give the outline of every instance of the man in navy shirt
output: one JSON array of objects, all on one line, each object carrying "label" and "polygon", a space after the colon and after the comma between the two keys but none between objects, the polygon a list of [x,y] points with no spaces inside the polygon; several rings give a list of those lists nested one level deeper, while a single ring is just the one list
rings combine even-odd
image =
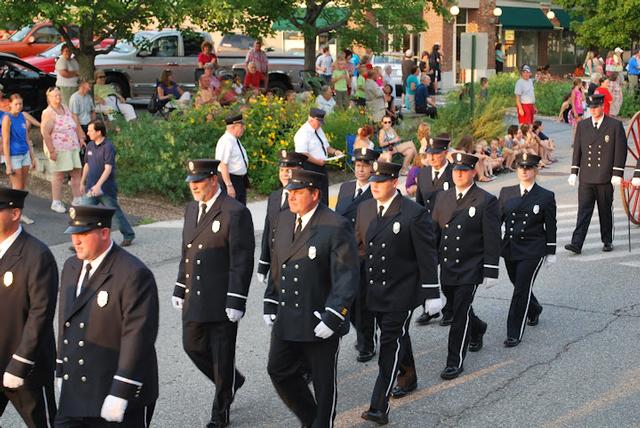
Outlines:
[{"label": "man in navy shirt", "polygon": [[130,246],[135,237],[135,233],[119,205],[117,199],[117,186],[115,180],[115,148],[111,142],[106,139],[106,128],[104,122],[96,120],[89,123],[87,134],[91,141],[87,144],[85,156],[85,163],[82,174],[81,185],[82,190],[85,195],[82,201],[84,205],[96,205],[101,204],[115,210],[113,221],[123,236],[123,240],[120,245],[124,247]]},{"label": "man in navy shirt", "polygon": [[437,109],[436,109],[433,89],[430,76],[424,75],[421,79],[421,83],[416,87],[415,99],[416,113],[428,115],[433,118],[435,118],[437,114]]}]

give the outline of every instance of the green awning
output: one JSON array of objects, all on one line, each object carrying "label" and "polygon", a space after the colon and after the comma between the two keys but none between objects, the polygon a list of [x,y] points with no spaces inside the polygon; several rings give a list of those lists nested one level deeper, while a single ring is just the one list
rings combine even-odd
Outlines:
[{"label": "green awning", "polygon": [[[345,8],[327,7],[321,13],[316,22],[316,27],[321,28],[325,27],[343,19],[349,14],[349,10]],[[301,31],[296,27],[287,19],[281,19],[273,23],[272,28],[275,31],[288,31],[296,32]],[[303,18],[305,14],[305,8],[300,8],[296,10],[295,17],[299,18]]]},{"label": "green awning", "polygon": [[553,30],[553,25],[540,8],[505,7],[501,7],[502,11],[502,14],[499,18],[501,24],[504,29],[526,29],[549,30]]},{"label": "green awning", "polygon": [[566,29],[570,29],[570,22],[581,22],[584,20],[580,17],[575,15],[571,16],[566,10],[560,9],[552,9],[560,23],[560,26]]}]

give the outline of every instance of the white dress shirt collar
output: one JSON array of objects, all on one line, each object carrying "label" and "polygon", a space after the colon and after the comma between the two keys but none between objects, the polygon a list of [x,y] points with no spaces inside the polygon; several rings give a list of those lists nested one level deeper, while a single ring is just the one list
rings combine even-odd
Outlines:
[{"label": "white dress shirt collar", "polygon": [[[445,162],[442,167],[437,170],[438,176],[438,177],[441,176],[445,169],[446,169],[448,165],[448,162],[445,158]],[[432,167],[432,180],[435,180],[436,178],[436,169]]]},{"label": "white dress shirt collar", "polygon": [[462,194],[462,198],[464,198],[468,192],[474,185],[475,184],[471,184],[471,185],[464,189],[459,189],[456,185],[455,189],[456,193],[456,199],[458,199],[458,196],[461,192]]},{"label": "white dress shirt collar", "polygon": [[319,205],[319,202],[315,207],[301,217],[297,215],[296,216],[296,226],[294,226],[294,231],[297,226],[298,219],[301,218],[302,220],[302,230],[305,230],[304,229],[316,211]]},{"label": "white dress shirt collar", "polygon": [[377,203],[377,213],[381,212],[380,211],[380,207],[381,205],[383,207],[382,214],[383,217],[394,200],[398,195],[397,190],[392,197],[387,201],[383,204],[381,204],[378,200]]},{"label": "white dress shirt collar", "polygon": [[357,182],[359,181],[354,182],[356,183],[354,194],[354,198],[358,193],[358,189],[362,189],[362,193],[366,192],[369,188],[370,187],[370,183],[368,182],[364,184],[366,185],[360,186],[361,185]]},{"label": "white dress shirt collar", "polygon": [[[221,189],[219,186],[217,192],[213,195],[214,196],[207,201],[203,203],[207,204],[206,205],[206,210],[205,214],[210,211],[210,210],[212,206],[215,202],[221,193]],[[203,202],[199,202],[199,208],[202,203]]]},{"label": "white dress shirt collar", "polygon": [[109,247],[105,251],[93,260],[85,260],[83,261],[81,273],[79,277],[76,289],[76,297],[80,295],[82,283],[86,274],[86,266],[91,263],[91,269],[89,273],[89,279],[95,273],[107,255],[113,247],[113,242],[111,239]]},{"label": "white dress shirt collar", "polygon": [[599,119],[600,120],[595,120],[595,118],[593,116],[591,117],[593,126],[598,128],[599,129],[602,123],[604,117],[604,113]]},{"label": "white dress shirt collar", "polygon": [[22,231],[23,230],[21,225],[20,224],[18,228],[15,232],[0,243],[0,258],[2,258],[6,253],[11,246],[17,239],[19,235]]},{"label": "white dress shirt collar", "polygon": [[519,184],[520,190],[520,195],[523,196],[526,189],[527,193],[531,192],[532,188],[534,187],[535,183],[532,183],[530,186],[526,187],[521,183]]}]

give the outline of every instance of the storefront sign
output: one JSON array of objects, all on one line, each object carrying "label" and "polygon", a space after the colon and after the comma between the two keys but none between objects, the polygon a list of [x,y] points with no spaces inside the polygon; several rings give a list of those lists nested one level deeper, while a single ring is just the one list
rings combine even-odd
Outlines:
[{"label": "storefront sign", "polygon": [[515,41],[515,30],[505,30],[504,33],[504,38],[505,42],[511,42],[511,43]]}]

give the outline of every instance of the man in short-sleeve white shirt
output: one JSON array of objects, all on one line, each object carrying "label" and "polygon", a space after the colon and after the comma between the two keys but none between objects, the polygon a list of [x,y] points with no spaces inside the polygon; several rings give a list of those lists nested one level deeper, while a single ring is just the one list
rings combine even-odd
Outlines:
[{"label": "man in short-sleeve white shirt", "polygon": [[220,183],[222,188],[231,197],[246,205],[246,191],[248,187],[248,157],[245,149],[241,144],[240,139],[244,132],[244,124],[242,114],[228,116],[225,120],[226,124],[226,132],[221,136],[216,145],[215,154],[215,159],[221,161],[218,170],[221,177]]},{"label": "man in short-sleeve white shirt", "polygon": [[516,105],[519,124],[533,124],[534,116],[536,112],[535,103],[534,85],[531,76],[530,66],[524,65],[521,71],[521,77],[516,83],[514,91],[516,98]]}]

